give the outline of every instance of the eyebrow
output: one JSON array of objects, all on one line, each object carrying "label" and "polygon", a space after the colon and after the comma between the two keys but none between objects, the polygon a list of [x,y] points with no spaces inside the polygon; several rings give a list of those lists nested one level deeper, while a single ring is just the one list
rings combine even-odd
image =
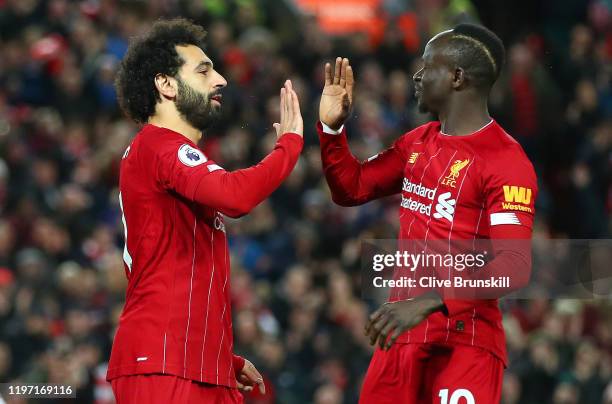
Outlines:
[{"label": "eyebrow", "polygon": [[206,61],[203,61],[198,64],[194,70],[198,70],[203,67],[213,68],[213,63],[209,60]]}]

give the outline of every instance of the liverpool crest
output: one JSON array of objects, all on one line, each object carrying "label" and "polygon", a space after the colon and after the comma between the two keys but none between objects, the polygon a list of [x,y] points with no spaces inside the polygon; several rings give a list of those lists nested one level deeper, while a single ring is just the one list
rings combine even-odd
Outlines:
[{"label": "liverpool crest", "polygon": [[460,175],[460,171],[468,165],[470,161],[468,158],[464,160],[456,160],[450,168],[449,174],[442,180],[441,184],[449,186],[455,189],[457,179]]}]

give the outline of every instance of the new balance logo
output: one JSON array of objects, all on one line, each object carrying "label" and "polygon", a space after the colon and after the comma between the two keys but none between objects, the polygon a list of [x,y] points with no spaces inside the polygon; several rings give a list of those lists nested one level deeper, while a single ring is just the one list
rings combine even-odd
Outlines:
[{"label": "new balance logo", "polygon": [[451,223],[453,220],[453,216],[454,216],[456,200],[454,199],[449,199],[451,196],[451,192],[446,192],[438,196],[438,202],[435,207],[436,211],[433,215],[436,219],[446,218]]},{"label": "new balance logo", "polygon": [[531,200],[532,190],[529,188],[515,186],[503,185],[504,197],[505,201],[511,203],[519,203],[527,205],[530,204]]}]

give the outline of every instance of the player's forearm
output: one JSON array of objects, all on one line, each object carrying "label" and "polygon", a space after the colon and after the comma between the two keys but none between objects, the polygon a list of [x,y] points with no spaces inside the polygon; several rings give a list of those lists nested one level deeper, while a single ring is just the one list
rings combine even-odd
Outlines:
[{"label": "player's forearm", "polygon": [[369,201],[394,194],[401,191],[404,168],[406,163],[402,153],[398,149],[396,144],[364,162],[358,161],[350,152],[345,130],[336,135],[323,132],[323,126],[318,122],[317,129],[320,137],[322,162],[326,179],[331,191],[334,202],[342,206],[353,206],[363,204]]},{"label": "player's forearm", "polygon": [[[477,300],[491,299],[497,299],[521,289],[529,283],[532,263],[531,256],[531,229],[521,226],[509,226],[500,226],[491,232],[491,236],[498,237],[492,240],[495,257],[482,268],[472,273],[466,272],[460,277],[466,280],[508,279],[508,284],[497,287],[463,289],[458,291],[452,291],[452,295],[460,296],[462,300],[444,298],[445,310],[451,316],[472,310]],[[472,299],[466,299],[472,296],[476,301]]]},{"label": "player's forearm", "polygon": [[301,136],[291,133],[287,133],[280,138],[276,144],[273,151],[255,166],[231,172],[221,171],[212,173],[201,180],[194,196],[194,201],[214,208],[231,217],[239,217],[248,213],[277,189],[290,174],[298,159],[303,146],[303,140]]},{"label": "player's forearm", "polygon": [[320,141],[322,162],[324,174],[332,195],[332,200],[337,204],[341,206],[353,206],[362,204],[372,199],[369,195],[367,184],[362,183],[362,164],[351,154],[345,132],[335,135],[327,134],[322,131],[320,122],[317,126]]},{"label": "player's forearm", "polygon": [[323,169],[326,180],[330,189],[333,201],[340,206],[353,206],[365,202],[365,198],[360,198],[359,191],[359,186],[360,164],[350,153],[347,146],[344,143],[346,139],[333,139],[333,142],[326,142],[323,138],[321,141],[321,152]]}]

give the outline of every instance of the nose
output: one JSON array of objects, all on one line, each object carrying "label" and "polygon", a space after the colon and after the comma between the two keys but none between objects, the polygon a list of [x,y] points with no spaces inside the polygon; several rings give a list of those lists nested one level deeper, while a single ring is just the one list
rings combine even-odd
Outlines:
[{"label": "nose", "polygon": [[225,78],[215,70],[214,72],[215,74],[214,81],[213,81],[215,90],[216,89],[221,89],[227,86],[227,82]]}]

